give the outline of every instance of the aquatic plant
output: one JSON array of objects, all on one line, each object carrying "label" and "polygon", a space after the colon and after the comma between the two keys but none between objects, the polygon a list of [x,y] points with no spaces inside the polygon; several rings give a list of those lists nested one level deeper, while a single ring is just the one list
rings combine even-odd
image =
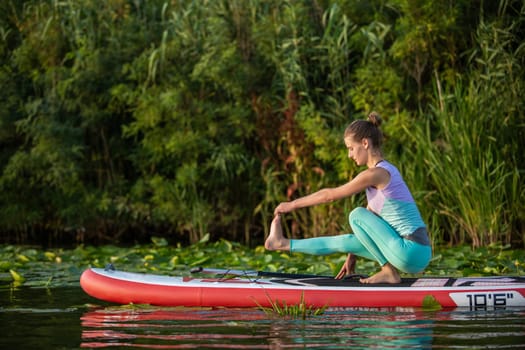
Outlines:
[{"label": "aquatic plant", "polygon": [[269,316],[289,317],[295,319],[300,319],[305,320],[308,318],[324,314],[324,313],[328,306],[318,307],[308,305],[305,301],[304,292],[302,292],[300,302],[296,304],[289,305],[284,301],[273,300],[268,294],[267,297],[270,304],[270,307],[266,307],[262,306],[259,302],[255,301],[260,309],[266,313]]},{"label": "aquatic plant", "polygon": [[[0,284],[9,284],[15,281],[26,286],[40,286],[53,287],[67,285],[78,285],[79,277],[83,270],[89,267],[103,267],[108,263],[113,263],[117,269],[139,272],[148,272],[169,275],[191,275],[190,269],[197,266],[268,271],[273,272],[302,273],[325,275],[335,275],[345,260],[345,255],[315,256],[300,254],[288,254],[277,252],[268,252],[262,247],[250,248],[235,242],[223,240],[215,242],[203,241],[193,245],[185,246],[179,245],[171,246],[163,239],[155,239],[151,244],[128,247],[105,246],[91,247],[80,246],[73,249],[40,249],[33,247],[8,245],[0,247]],[[512,250],[510,246],[494,245],[475,249],[467,245],[453,247],[437,247],[434,252],[434,256],[424,275],[439,276],[525,275],[525,263],[522,250]],[[369,274],[379,267],[374,262],[362,259],[357,260],[356,273]]]}]

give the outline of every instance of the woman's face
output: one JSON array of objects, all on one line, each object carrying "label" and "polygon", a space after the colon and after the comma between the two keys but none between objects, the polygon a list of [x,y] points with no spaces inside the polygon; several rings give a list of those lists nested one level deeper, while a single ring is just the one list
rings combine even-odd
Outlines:
[{"label": "woman's face", "polygon": [[353,139],[352,135],[344,138],[345,144],[348,150],[348,157],[354,160],[358,166],[366,165],[368,160],[368,141],[366,138],[358,142]]}]

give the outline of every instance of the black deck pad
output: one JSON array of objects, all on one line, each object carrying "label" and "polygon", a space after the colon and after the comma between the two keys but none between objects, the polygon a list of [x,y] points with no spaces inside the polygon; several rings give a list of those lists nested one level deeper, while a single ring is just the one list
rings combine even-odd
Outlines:
[{"label": "black deck pad", "polygon": [[294,279],[288,278],[276,279],[272,279],[272,281],[284,284],[291,285],[338,287],[361,287],[365,288],[376,287],[459,287],[487,285],[485,286],[525,284],[525,276],[512,276],[476,277],[465,278],[461,277],[433,277],[411,278],[402,278],[401,283],[395,284],[384,283],[370,284],[365,284],[360,282],[360,276],[354,276],[353,278],[339,279],[322,277],[316,278],[298,278]]},{"label": "black deck pad", "polygon": [[310,278],[302,279],[272,279],[272,281],[291,285],[319,286],[334,287],[409,287],[418,279],[410,278],[402,279],[402,283],[396,284],[381,283],[375,284],[365,284],[360,282],[360,278],[341,279],[329,278]]}]

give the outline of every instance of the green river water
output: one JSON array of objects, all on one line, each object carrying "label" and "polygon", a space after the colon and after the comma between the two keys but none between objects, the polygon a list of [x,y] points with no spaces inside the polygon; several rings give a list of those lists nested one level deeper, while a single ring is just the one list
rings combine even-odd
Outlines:
[{"label": "green river water", "polygon": [[476,311],[458,310],[424,311],[409,309],[327,309],[323,315],[303,320],[284,319],[278,316],[272,317],[257,309],[225,309],[133,307],[112,305],[100,302],[85,294],[78,285],[48,289],[44,288],[14,287],[6,284],[0,288],[0,323],[2,331],[0,349],[151,348],[156,349],[231,348],[256,349],[307,348],[330,349],[425,349],[429,348],[472,349],[517,349],[525,347],[525,309],[513,309],[490,311]]}]

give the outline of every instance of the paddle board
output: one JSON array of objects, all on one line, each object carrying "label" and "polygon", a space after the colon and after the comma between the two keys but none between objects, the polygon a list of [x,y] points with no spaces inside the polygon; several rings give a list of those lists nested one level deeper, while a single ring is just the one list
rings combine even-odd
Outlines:
[{"label": "paddle board", "polygon": [[121,271],[110,268],[89,268],[82,273],[79,284],[88,295],[103,301],[120,304],[146,304],[162,306],[213,307],[270,307],[273,302],[296,305],[302,302],[309,306],[320,307],[422,307],[425,300],[432,299],[444,308],[467,308],[471,310],[505,309],[512,307],[525,307],[525,276],[467,277],[463,278],[439,277],[405,278],[398,284],[361,284],[358,278],[339,280],[325,276],[284,274],[257,272],[237,270],[217,276],[172,276]]}]

